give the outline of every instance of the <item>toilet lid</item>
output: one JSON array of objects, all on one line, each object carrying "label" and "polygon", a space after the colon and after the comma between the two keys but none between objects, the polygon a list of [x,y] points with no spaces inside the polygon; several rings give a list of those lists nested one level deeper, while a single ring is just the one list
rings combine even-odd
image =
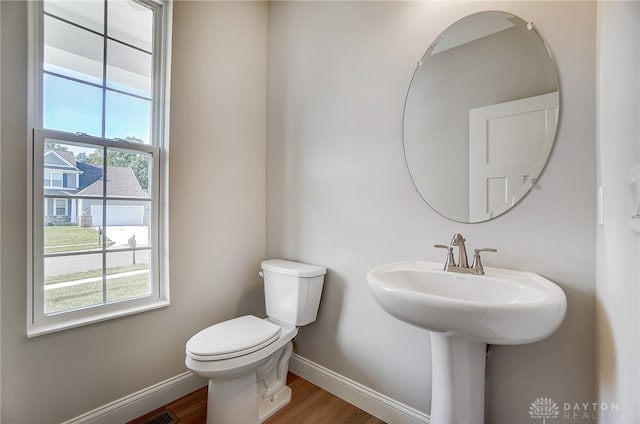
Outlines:
[{"label": "toilet lid", "polygon": [[194,335],[186,344],[186,350],[194,359],[205,360],[221,360],[248,354],[264,347],[278,339],[281,331],[281,327],[273,323],[251,315],[247,315],[229,320],[209,327]]}]

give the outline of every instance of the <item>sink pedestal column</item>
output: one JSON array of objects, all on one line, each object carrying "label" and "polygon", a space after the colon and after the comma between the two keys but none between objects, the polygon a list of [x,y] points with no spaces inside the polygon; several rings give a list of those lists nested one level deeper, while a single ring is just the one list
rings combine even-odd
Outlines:
[{"label": "sink pedestal column", "polygon": [[431,332],[432,361],[432,375],[431,424],[484,424],[484,395],[486,344],[479,342],[472,341],[464,337],[456,336],[448,336],[443,333]]}]

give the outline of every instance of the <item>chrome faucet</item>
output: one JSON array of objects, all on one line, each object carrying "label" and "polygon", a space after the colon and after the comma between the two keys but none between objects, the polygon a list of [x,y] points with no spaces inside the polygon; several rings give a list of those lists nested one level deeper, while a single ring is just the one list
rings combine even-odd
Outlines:
[{"label": "chrome faucet", "polygon": [[[481,261],[480,252],[497,252],[497,249],[493,248],[483,248],[474,250],[474,258],[471,267],[469,267],[464,237],[460,233],[455,233],[452,239],[450,246],[438,244],[433,247],[447,249],[448,253],[447,259],[444,266],[444,270],[449,272],[468,273],[478,275],[484,275],[484,269]],[[458,255],[459,263],[456,264],[453,251],[453,247],[458,247]]]}]

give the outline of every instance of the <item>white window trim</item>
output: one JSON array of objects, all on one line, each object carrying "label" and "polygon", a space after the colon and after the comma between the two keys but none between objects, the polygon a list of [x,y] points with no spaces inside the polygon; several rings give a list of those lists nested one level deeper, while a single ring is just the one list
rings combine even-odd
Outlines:
[{"label": "white window trim", "polygon": [[[34,168],[41,172],[44,163],[34,164],[34,158],[39,157],[42,162],[44,154],[42,149],[39,156],[34,156],[33,128],[42,128],[42,74],[43,42],[42,19],[43,5],[41,1],[28,2],[29,20],[29,71],[30,83],[28,89],[28,169],[27,176],[28,198],[27,256],[28,260],[27,279],[27,324],[26,333],[29,338],[164,307],[170,306],[169,285],[169,250],[168,181],[169,121],[170,111],[169,106],[172,18],[173,0],[140,0],[151,5],[161,5],[161,15],[164,31],[161,38],[154,40],[154,60],[159,61],[154,68],[154,92],[158,93],[152,104],[154,116],[158,117],[151,130],[153,140],[157,140],[159,151],[156,169],[159,191],[156,196],[157,206],[156,216],[158,233],[155,240],[157,273],[159,279],[157,296],[143,300],[137,299],[101,305],[97,307],[44,316],[42,312],[38,313],[38,307],[33,299],[43,299],[44,284],[34,282],[34,267],[43,266],[42,261],[37,261],[34,255],[34,236],[38,236],[37,232],[42,230],[42,193],[34,193],[34,177],[43,180],[42,174],[34,176]],[[34,208],[40,208],[39,214],[35,213]]]}]

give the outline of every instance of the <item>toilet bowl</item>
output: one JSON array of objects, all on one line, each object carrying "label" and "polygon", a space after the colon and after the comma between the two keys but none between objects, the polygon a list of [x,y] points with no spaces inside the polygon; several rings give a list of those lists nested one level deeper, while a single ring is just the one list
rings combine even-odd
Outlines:
[{"label": "toilet bowl", "polygon": [[249,315],[239,317],[205,328],[187,341],[185,365],[194,373],[209,380],[207,412],[207,424],[245,424],[262,423],[291,401],[291,390],[286,384],[289,360],[293,350],[292,340],[298,332],[298,327],[315,321],[326,271],[324,267],[283,260],[263,261],[260,275],[264,277],[265,289],[265,304],[268,318],[264,319]]}]

